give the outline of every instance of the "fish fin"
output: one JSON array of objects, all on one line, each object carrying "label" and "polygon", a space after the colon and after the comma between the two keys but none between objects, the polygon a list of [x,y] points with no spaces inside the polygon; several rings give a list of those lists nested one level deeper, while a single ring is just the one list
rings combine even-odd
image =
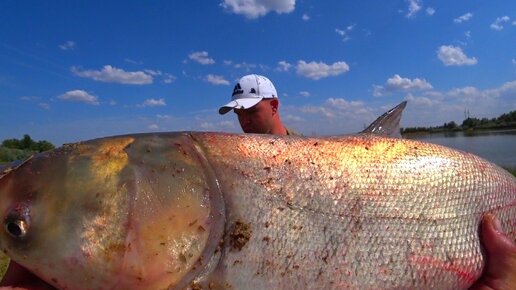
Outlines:
[{"label": "fish fin", "polygon": [[0,164],[0,179],[2,178],[6,175],[15,170],[30,160],[34,157],[34,155],[30,155],[30,156],[22,160],[16,160],[12,162],[4,164]]},{"label": "fish fin", "polygon": [[391,109],[379,117],[373,122],[364,130],[359,133],[368,133],[385,136],[396,137],[401,138],[400,127],[400,121],[402,113],[406,106],[407,101],[403,101],[395,107]]}]

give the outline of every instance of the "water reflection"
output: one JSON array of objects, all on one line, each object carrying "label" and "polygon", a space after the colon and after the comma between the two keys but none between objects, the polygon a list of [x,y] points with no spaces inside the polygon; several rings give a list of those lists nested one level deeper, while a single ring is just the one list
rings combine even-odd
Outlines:
[{"label": "water reflection", "polygon": [[403,138],[414,139],[441,145],[472,153],[499,165],[510,167],[516,167],[516,130],[499,130],[495,131],[464,131],[448,132],[407,136]]}]

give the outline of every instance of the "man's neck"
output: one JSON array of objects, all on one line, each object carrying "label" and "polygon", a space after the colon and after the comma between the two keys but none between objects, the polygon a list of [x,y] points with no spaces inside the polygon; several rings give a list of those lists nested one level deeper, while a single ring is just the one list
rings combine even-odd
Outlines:
[{"label": "man's neck", "polygon": [[287,130],[284,126],[280,124],[281,125],[276,126],[271,130],[270,134],[279,135],[287,135]]}]

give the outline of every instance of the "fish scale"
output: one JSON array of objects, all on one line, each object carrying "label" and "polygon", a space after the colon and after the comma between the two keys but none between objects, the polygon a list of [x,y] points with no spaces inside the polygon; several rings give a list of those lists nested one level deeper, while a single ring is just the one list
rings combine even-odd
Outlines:
[{"label": "fish scale", "polygon": [[[351,287],[408,289],[434,287],[441,289],[464,289],[473,283],[481,273],[483,261],[478,234],[478,225],[483,213],[490,212],[497,214],[508,233],[512,233],[514,229],[516,190],[514,178],[504,171],[475,156],[439,146],[413,141],[384,138],[366,135],[346,138],[310,139],[258,138],[249,143],[248,138],[204,135],[193,137],[200,142],[217,173],[230,215],[227,219],[249,220],[255,238],[249,241],[248,250],[226,252],[228,279],[239,289],[264,289],[272,286],[281,289],[307,289]],[[271,251],[260,242],[267,235],[268,245],[282,244],[281,251],[273,246]],[[258,266],[263,260],[274,261],[268,264],[270,271],[260,271]],[[333,252],[328,257],[314,254],[323,251]],[[327,236],[328,232],[333,242],[320,238]],[[249,152],[254,152],[253,160],[249,162]],[[274,143],[274,149],[266,150],[270,143]],[[246,260],[242,263],[230,264],[236,260]],[[265,229],[265,222],[274,226]],[[267,234],[274,229],[276,235]]]}]

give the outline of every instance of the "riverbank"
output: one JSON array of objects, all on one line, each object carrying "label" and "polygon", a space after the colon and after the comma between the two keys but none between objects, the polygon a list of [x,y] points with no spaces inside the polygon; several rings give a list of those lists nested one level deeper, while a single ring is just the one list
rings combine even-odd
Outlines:
[{"label": "riverbank", "polygon": [[402,137],[408,139],[417,139],[420,137],[435,135],[442,135],[448,137],[453,137],[459,134],[463,134],[465,136],[478,136],[496,134],[512,134],[516,133],[516,128],[506,128],[502,129],[498,128],[499,129],[473,129],[463,130],[459,129],[449,130],[430,130],[406,131],[401,133]]},{"label": "riverbank", "polygon": [[509,172],[514,176],[516,177],[516,167],[501,167],[503,168]]},{"label": "riverbank", "polygon": [[512,111],[501,115],[499,117],[490,119],[486,118],[481,118],[469,117],[469,112],[467,118],[463,120],[460,125],[452,121],[448,123],[444,123],[442,126],[424,127],[409,127],[401,128],[401,134],[422,133],[435,133],[458,132],[464,132],[487,131],[510,130],[516,130],[516,111]]}]

